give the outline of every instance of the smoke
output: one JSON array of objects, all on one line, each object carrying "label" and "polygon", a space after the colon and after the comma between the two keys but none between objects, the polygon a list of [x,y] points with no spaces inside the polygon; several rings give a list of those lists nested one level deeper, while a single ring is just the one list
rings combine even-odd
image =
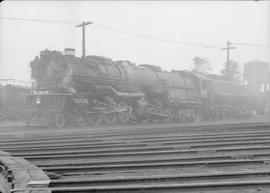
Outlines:
[{"label": "smoke", "polygon": [[65,70],[64,75],[62,78],[62,82],[59,86],[65,90],[67,92],[74,94],[76,93],[76,91],[73,87],[72,80],[72,68],[69,67]]},{"label": "smoke", "polygon": [[73,87],[72,81],[72,77],[73,73],[72,72],[72,68],[66,64],[62,62],[56,61],[52,61],[48,64],[47,69],[47,79],[50,80],[54,80],[56,83],[56,87],[61,89],[65,91],[66,92],[74,94],[76,91]]}]

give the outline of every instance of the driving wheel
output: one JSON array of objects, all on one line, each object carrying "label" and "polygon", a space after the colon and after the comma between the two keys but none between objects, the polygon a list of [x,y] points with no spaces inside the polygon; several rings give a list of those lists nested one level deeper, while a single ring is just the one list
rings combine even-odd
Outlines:
[{"label": "driving wheel", "polygon": [[57,113],[56,115],[55,113],[54,119],[55,125],[59,128],[60,128],[64,127],[66,119],[65,121],[65,119],[64,115],[61,113]]}]

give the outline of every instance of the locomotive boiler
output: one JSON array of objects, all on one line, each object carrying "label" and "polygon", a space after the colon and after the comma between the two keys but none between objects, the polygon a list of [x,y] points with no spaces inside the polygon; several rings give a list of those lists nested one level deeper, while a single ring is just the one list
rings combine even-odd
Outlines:
[{"label": "locomotive boiler", "polygon": [[97,56],[86,56],[82,58],[75,57],[73,49],[66,49],[64,53],[56,51],[44,50],[30,63],[32,76],[36,83],[36,93],[29,95],[27,102],[29,109],[27,123],[54,124],[59,127],[63,127],[67,123],[75,123],[80,125],[93,124],[105,124],[126,123],[131,121],[142,122],[154,122],[175,120],[180,121],[194,121],[199,119],[202,103],[200,94],[199,83],[196,76],[191,73],[183,71],[164,71],[159,67],[146,64],[136,66],[136,65],[128,61],[114,61],[108,58]]}]

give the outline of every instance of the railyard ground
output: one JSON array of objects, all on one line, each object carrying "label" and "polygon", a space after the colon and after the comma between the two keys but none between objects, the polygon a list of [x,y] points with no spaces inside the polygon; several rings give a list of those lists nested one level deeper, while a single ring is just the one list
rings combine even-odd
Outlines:
[{"label": "railyard ground", "polygon": [[[140,129],[150,127],[152,128],[154,126],[160,127],[170,125],[170,124],[175,126],[177,124],[175,123],[158,123],[138,124],[134,123],[123,125],[112,125],[92,126],[78,127],[74,126],[70,126],[63,128],[50,127],[50,126],[46,127],[32,126],[26,126],[25,122],[21,122],[3,121],[4,122],[0,122],[0,132],[23,132],[34,131],[38,129],[36,128],[40,128],[37,130],[44,130],[48,131],[49,130],[55,131],[76,130],[90,130],[97,131],[111,129],[129,129],[136,128]],[[197,126],[201,125],[203,126],[212,125],[233,124],[249,123],[270,122],[270,117],[269,117],[258,116],[250,119],[226,120],[216,121],[210,121],[198,123],[178,123],[179,128],[183,128],[186,126]]]},{"label": "railyard ground", "polygon": [[[226,183],[245,183],[241,185],[220,188],[219,193],[234,193],[238,192],[253,193],[257,192],[270,193],[270,183],[269,124],[265,127],[234,127],[224,128],[217,125],[225,125],[247,123],[264,123],[270,121],[262,116],[247,120],[239,120],[204,122],[197,124],[177,124],[173,123],[114,125],[87,127],[72,127],[62,128],[27,126],[21,122],[2,122],[0,126],[1,150],[7,152],[16,157],[23,157],[49,174],[51,172],[60,178],[51,181],[50,188],[87,187],[96,187],[101,188],[109,186],[113,187],[122,186],[172,185],[176,183],[180,185],[192,185]],[[178,192],[201,193],[214,193],[218,188],[209,186],[207,190],[203,188],[193,188],[185,192],[180,188]],[[259,185],[249,187],[251,180],[257,183],[268,181],[267,186]]]}]

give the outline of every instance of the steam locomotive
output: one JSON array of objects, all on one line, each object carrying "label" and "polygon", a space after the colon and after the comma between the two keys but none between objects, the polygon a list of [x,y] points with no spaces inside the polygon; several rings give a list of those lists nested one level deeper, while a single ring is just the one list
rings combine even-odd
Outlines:
[{"label": "steam locomotive", "polygon": [[65,49],[64,53],[57,51],[43,50],[30,64],[32,76],[36,83],[36,92],[28,96],[27,101],[28,108],[27,119],[27,124],[53,124],[59,127],[63,127],[68,124],[85,125],[116,124],[123,124],[131,122],[163,122],[168,121],[191,122],[197,122],[201,120],[218,119],[223,119],[235,117],[240,118],[249,117],[254,107],[254,101],[252,96],[247,89],[237,83],[203,75],[194,74],[186,71],[164,71],[160,67],[148,64],[136,65],[128,61],[114,61],[108,58],[96,56],[75,57],[75,49]]}]

